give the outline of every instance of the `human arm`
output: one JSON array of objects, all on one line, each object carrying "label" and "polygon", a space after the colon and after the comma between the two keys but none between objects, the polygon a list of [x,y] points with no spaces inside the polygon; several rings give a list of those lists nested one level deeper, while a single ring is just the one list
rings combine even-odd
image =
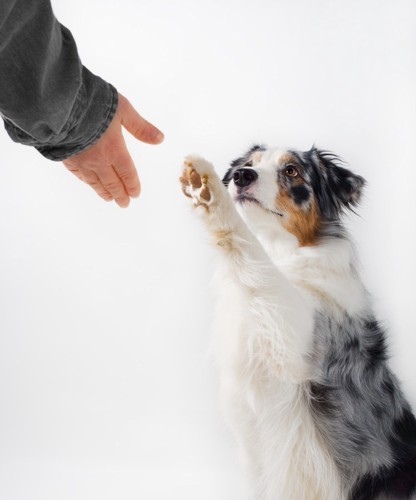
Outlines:
[{"label": "human arm", "polygon": [[[91,167],[91,158],[96,155],[96,162],[100,161],[102,150],[113,151],[108,164],[100,166],[109,172],[115,156],[123,157],[126,165],[126,152],[130,159],[129,176],[133,178],[131,159],[126,149],[121,133],[121,123],[131,121],[131,113],[124,104],[119,106],[119,95],[114,87],[89,71],[81,63],[75,42],[70,31],[56,20],[49,0],[1,0],[0,5],[0,112],[4,120],[6,130],[14,141],[35,147],[41,154],[52,160],[66,160],[73,166],[75,161],[79,173],[84,159]],[[137,193],[139,188],[137,180],[125,187],[122,179],[116,187],[113,181],[105,188],[120,205],[126,206],[126,195]],[[138,139],[153,143],[159,143],[164,136],[146,121],[147,126],[143,130],[153,129],[154,138],[134,134]],[[81,177],[101,195],[102,189],[87,176]],[[124,195],[121,191],[123,185],[125,190]],[[125,175],[122,168],[121,176]],[[107,180],[112,176],[106,175]]]}]

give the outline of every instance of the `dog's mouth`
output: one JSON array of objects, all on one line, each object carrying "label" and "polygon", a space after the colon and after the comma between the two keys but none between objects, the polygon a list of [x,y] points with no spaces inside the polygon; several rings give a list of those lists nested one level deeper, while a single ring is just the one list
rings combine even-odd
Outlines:
[{"label": "dog's mouth", "polygon": [[279,212],[269,209],[263,206],[262,203],[253,196],[249,194],[245,193],[240,193],[236,195],[235,201],[243,204],[244,203],[252,203],[256,204],[266,211],[274,214],[278,216],[283,217],[283,214]]}]

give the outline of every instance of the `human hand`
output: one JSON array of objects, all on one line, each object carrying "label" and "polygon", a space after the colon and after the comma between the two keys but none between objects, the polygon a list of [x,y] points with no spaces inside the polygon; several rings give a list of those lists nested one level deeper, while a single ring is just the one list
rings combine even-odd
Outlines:
[{"label": "human hand", "polygon": [[101,198],[107,201],[115,200],[120,207],[128,207],[131,197],[138,197],[141,189],[138,175],[133,161],[127,149],[122,132],[122,126],[128,130],[136,139],[149,144],[158,144],[163,141],[164,136],[158,129],[141,117],[125,97],[119,94],[119,104],[114,117],[108,128],[98,141],[86,150],[63,161],[65,167],[80,179],[91,186]]}]

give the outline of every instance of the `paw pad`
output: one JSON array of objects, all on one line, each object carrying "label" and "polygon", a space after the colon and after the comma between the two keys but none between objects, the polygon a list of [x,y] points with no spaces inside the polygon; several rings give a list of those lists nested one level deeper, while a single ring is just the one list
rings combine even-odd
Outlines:
[{"label": "paw pad", "polygon": [[198,170],[198,162],[193,162],[185,159],[184,165],[184,169],[180,180],[183,192],[187,197],[192,198],[196,206],[201,205],[207,206],[212,198],[212,194],[208,184],[209,180],[209,176],[205,173],[201,174]]},{"label": "paw pad", "polygon": [[189,176],[190,182],[193,188],[200,188],[202,185],[201,178],[199,174],[196,171],[192,170]]}]

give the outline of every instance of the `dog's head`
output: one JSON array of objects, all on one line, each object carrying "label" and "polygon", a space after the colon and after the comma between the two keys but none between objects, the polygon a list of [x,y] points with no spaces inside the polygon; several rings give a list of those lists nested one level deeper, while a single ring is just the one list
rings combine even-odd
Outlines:
[{"label": "dog's head", "polygon": [[244,156],[233,161],[223,180],[242,215],[250,221],[251,226],[268,224],[279,224],[297,238],[301,246],[313,245],[328,228],[339,226],[341,215],[347,209],[352,209],[358,202],[365,183],[364,179],[341,166],[341,160],[333,154],[314,148],[306,152],[290,150],[269,149],[263,146],[255,145]]}]

